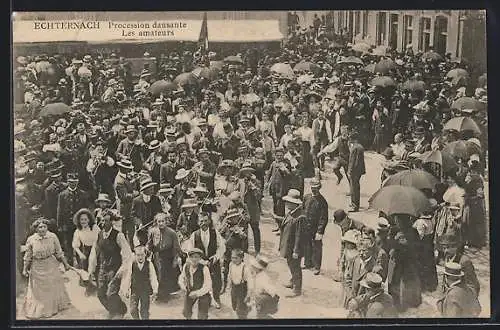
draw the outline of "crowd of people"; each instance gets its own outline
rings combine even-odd
[[[351,210],[335,210],[333,222],[342,229],[342,245],[336,280],[343,284],[342,304],[352,317],[396,317],[401,311],[421,305],[423,292],[444,291],[437,309],[445,316],[478,316],[479,283],[471,260],[464,255],[467,249],[487,246],[487,218],[483,188],[487,154],[486,122],[487,86],[485,76],[477,85],[465,60],[456,60],[432,52],[415,52],[410,44],[404,52],[333,41],[323,35],[321,26],[313,33],[295,26],[279,51],[257,50],[222,58],[216,52],[204,50],[160,54],[154,67],[146,65],[137,80],[123,56],[44,54],[17,57],[15,71],[15,142],[17,264],[20,273],[28,279],[24,310],[28,318],[52,317],[70,304],[59,267],[78,272],[88,296],[94,290],[111,318],[122,318],[128,309],[134,319],[148,319],[151,300],[166,301],[178,290],[185,292],[183,316],[190,320],[196,302],[200,319],[207,319],[210,306],[220,308],[220,296],[228,291],[237,318],[247,318],[251,305],[257,310],[257,318],[269,318],[276,312],[280,297],[266,270],[268,262],[261,252],[262,199],[269,194],[272,203],[280,256],[286,259],[291,275],[289,298],[301,296],[303,267],[321,274],[322,242],[328,220],[328,203],[320,192],[326,161],[330,161],[339,184],[345,177],[350,183]],[[433,206],[421,214],[405,215],[381,214],[377,231],[350,218],[349,212],[360,212],[360,178],[366,174],[364,158],[365,149],[385,155],[383,183],[404,170],[419,169],[435,178],[433,187],[420,187]],[[438,289],[437,264],[445,264],[443,287]],[[310,192],[305,189],[305,181],[310,182]]]

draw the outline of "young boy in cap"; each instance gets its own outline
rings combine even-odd
[[[210,296],[210,291],[212,287],[212,281],[210,272],[207,266],[202,263],[201,262],[204,255],[203,250],[193,247],[188,250],[188,259],[183,268],[180,276],[178,282],[182,290],[185,290],[186,294],[184,301],[183,316],[187,319],[191,319],[193,306],[198,301],[198,319],[208,319],[208,310],[210,306],[211,297]]]
[[[258,255],[256,257],[251,259],[250,264],[252,268],[254,275],[252,283],[251,295],[252,305],[254,305],[257,313],[257,319],[271,319],[273,314],[277,312],[280,297],[277,293],[277,288],[275,287],[266,270],[269,262],[264,256]]]
[[[126,298],[130,298],[130,313],[133,319],[141,319],[145,320],[149,319],[150,309],[150,302],[154,300],[158,292],[158,282],[155,269],[152,262],[146,259],[146,246],[137,246],[134,251],[135,259],[132,263],[126,265],[121,285],[124,289]]]
[[[247,319],[249,309],[247,304],[250,300],[249,282],[251,281],[251,270],[244,261],[244,252],[240,249],[234,249],[231,253],[231,261],[229,264],[229,281],[228,283],[230,287],[232,308],[236,313],[239,319]]]

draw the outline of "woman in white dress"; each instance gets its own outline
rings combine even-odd
[[[311,178],[315,175],[312,155],[311,155],[313,135],[313,131],[311,127],[309,127],[308,116],[306,115],[301,118],[301,126],[294,133],[299,136],[302,142],[302,149],[303,171],[304,178]]]

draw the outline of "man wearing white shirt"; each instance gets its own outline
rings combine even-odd
[[[221,266],[221,261],[225,252],[225,242],[216,229],[211,224],[210,214],[202,211],[199,216],[199,224],[200,228],[191,234],[188,245],[189,248],[194,248],[199,249],[204,253],[203,262],[207,265],[211,275],[212,286],[211,290],[215,303],[216,308],[220,308],[220,292],[222,287]]]
[[[119,232],[112,227],[112,222],[118,216],[112,212],[107,212],[102,218],[101,227],[101,231],[99,232],[97,241],[92,248],[89,258],[89,274],[93,274],[97,271],[97,295],[99,300],[109,313],[110,318],[122,318],[126,311],[126,305],[115,295],[108,295],[110,284],[116,275],[122,267],[130,262],[132,253],[129,245],[123,233]]]
[[[149,319],[149,313],[150,301],[154,300],[157,295],[159,286],[155,269],[152,262],[146,259],[146,249],[143,245],[135,248],[135,259],[132,263],[128,263],[125,267],[121,285],[121,290],[125,292],[125,296],[130,299],[130,314],[135,319]]]

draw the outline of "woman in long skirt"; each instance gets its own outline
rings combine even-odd
[[[56,235],[48,230],[48,225],[49,221],[45,219],[38,219],[32,225],[36,232],[27,239],[26,246],[27,249],[24,256],[23,276],[28,277],[28,288],[24,303],[24,311],[27,318],[34,319],[51,317],[61,311],[70,307],[71,303],[65,287],[65,282],[59,266],[62,262],[67,271],[71,268],[65,259],[61,247],[60,243]]]
[[[479,173],[479,162],[473,161],[470,167],[470,171],[466,178],[465,189],[465,203],[463,213],[463,233],[466,245],[477,248],[483,248],[486,244],[486,214],[484,192],[484,186],[483,179]]]
[[[302,141],[302,155],[301,153],[303,164],[303,178],[312,178],[315,174],[314,169],[313,158],[311,154],[313,133],[312,128],[310,128],[308,124],[308,119],[305,115],[301,120],[302,126],[296,130],[296,134],[299,135]]]
[[[78,268],[88,271],[88,260],[92,246],[96,243],[99,230],[98,226],[95,223],[95,219],[90,210],[84,208],[79,210],[74,216],[73,219],[76,229],[73,236],[73,240],[72,244],[75,254],[77,260]]]

